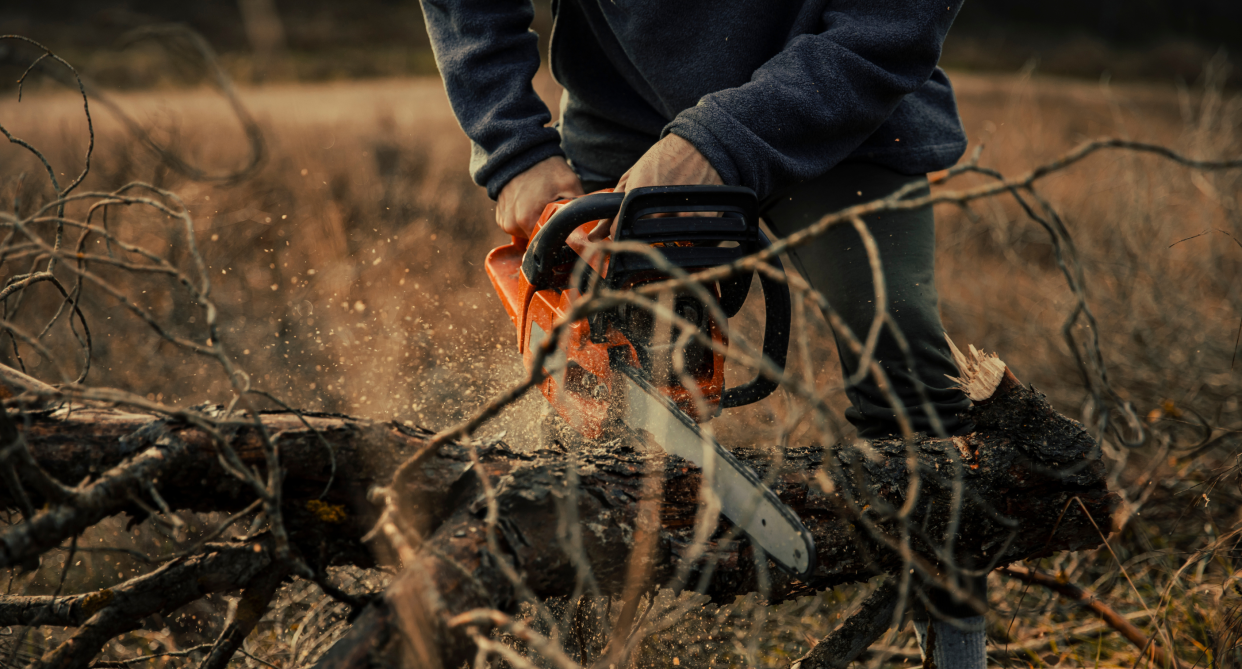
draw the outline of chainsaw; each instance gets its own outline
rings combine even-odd
[[[723,352],[728,346],[727,320],[739,312],[749,293],[754,271],[680,290],[647,305],[633,299],[565,325],[559,343],[543,359],[542,393],[564,420],[586,439],[595,440],[620,429],[703,468],[703,479],[720,500],[721,511],[778,565],[803,578],[815,569],[814,539],[799,519],[749,468],[698,427],[725,409],[755,403],[775,391],[777,383],[761,375],[740,386],[725,388]],[[485,268],[517,331],[517,343],[528,368],[555,327],[593,285],[622,292],[671,278],[669,265],[691,273],[731,263],[770,244],[758,223],[758,203],[751,189],[725,186],[670,186],[633,189],[625,194],[603,191],[547,205],[529,241],[520,237],[488,253]],[[788,285],[759,273],[765,308],[763,354],[779,367],[784,367],[789,341],[790,301]],[[615,241],[641,242],[649,252],[591,252],[587,235],[598,221],[616,218]],[[657,303],[697,329],[701,337],[678,336],[670,318],[657,318]],[[778,258],[768,261],[781,270]]]

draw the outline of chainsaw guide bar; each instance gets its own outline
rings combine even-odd
[[[754,471],[740,462],[712,437],[703,433],[695,422],[644,379],[642,373],[629,367],[621,368],[627,412],[622,420],[632,432],[642,435],[668,454],[678,456],[699,466],[706,486],[719,500],[721,513],[742,530],[781,567],[799,576],[808,576],[815,568],[815,551],[812,536],[795,513],[766,486]]]

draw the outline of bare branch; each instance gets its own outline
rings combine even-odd
[[[1030,584],[1039,585],[1058,593],[1082,607],[1092,611],[1111,627],[1119,632],[1143,654],[1149,656],[1158,666],[1183,669],[1187,666],[1167,649],[1156,644],[1155,638],[1146,635],[1112,607],[1096,595],[1074,584],[1036,570],[1018,565],[1010,565],[999,570],[1003,573]]]

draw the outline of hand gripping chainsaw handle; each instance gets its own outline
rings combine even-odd
[[[578,197],[566,204],[540,228],[523,256],[521,268],[526,280],[536,291],[556,288],[556,268],[575,261],[577,256],[565,243],[574,230],[588,222],[615,217],[622,205],[626,193],[605,192]]]
[[[626,193],[598,193],[577,198],[560,209],[537,233],[522,260],[522,274],[535,290],[564,288],[556,283],[567,275],[555,270],[578,259],[566,243],[571,233],[587,222],[619,216],[616,240],[664,244],[658,249],[669,263],[691,272],[728,264],[771,245],[759,226],[757,196],[749,188],[724,186],[666,186],[634,189]],[[789,286],[760,272],[766,315],[762,353],[782,370],[787,359],[791,314]],[[609,288],[619,289],[636,276],[657,270],[645,254],[613,253],[604,282]],[[774,391],[779,383],[760,374],[748,383],[724,391],[719,405],[724,408],[742,406],[762,400]],[[753,272],[720,281],[720,304],[727,318],[737,314],[750,288]],[[777,271],[784,270],[778,257],[767,260]],[[676,217],[648,218],[654,214],[682,214]],[[671,243],[692,241],[694,245],[675,245]]]

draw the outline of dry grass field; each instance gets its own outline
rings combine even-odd
[[[435,78],[245,88],[241,97],[265,133],[269,157],[257,174],[237,184],[191,182],[129,136],[111,113],[95,105],[97,145],[86,189],[105,191],[137,179],[177,192],[196,220],[196,240],[209,263],[226,345],[254,383],[294,406],[443,428],[469,415],[523,374],[510,325],[482,269],[485,252],[508,240],[492,223],[491,203],[466,175],[468,145]],[[1099,154],[1041,182],[1040,193],[1059,210],[1073,238],[1095,327],[1080,319],[1070,328],[1079,342],[1098,337],[1107,380],[1152,433],[1145,446],[1130,449],[1108,434],[1102,444],[1122,503],[1106,548],[1045,559],[1039,567],[1094,591],[1191,665],[1242,666],[1238,540],[1242,522],[1237,459],[1242,428],[1242,362],[1235,358],[1242,309],[1242,173],[1197,173],[1152,157],[1114,152]],[[1065,414],[1088,421],[1099,412],[1061,329],[1075,306],[1046,232],[1011,200],[997,199],[962,208],[938,208],[939,285],[944,322],[953,339],[997,351],[1022,380],[1039,388]],[[1046,161],[1088,138],[1107,134],[1162,144],[1192,157],[1215,158],[1242,156],[1242,100],[1207,83],[1188,88],[1104,85],[1023,75],[962,75],[954,77],[972,148],[983,146],[980,163],[1011,176]],[[848,588],[768,609],[746,600],[725,608],[695,607],[646,642],[635,661],[640,667],[781,666],[826,632],[867,589]],[[1136,648],[1064,599],[994,574],[988,627],[995,660],[1014,666],[1137,666]],[[87,293],[82,304],[96,347],[88,384],[125,388],[169,404],[186,406],[228,398],[227,381],[205,363],[162,341],[108,297]],[[191,164],[222,172],[246,162],[247,146],[224,101],[208,90],[118,94],[118,104]],[[0,99],[0,123],[45,151],[58,173],[76,174],[87,142],[79,98],[49,87]],[[38,163],[16,147],[0,144],[0,205],[25,214],[52,196]],[[724,444],[769,443],[778,436],[787,404],[781,397],[717,421]],[[116,273],[118,284],[172,327],[190,326],[193,310],[165,281]],[[532,394],[508,409],[482,431],[520,448],[536,445],[543,400]],[[184,246],[163,218],[114,210],[108,223],[138,242],[177,259]],[[301,665],[291,622],[281,617],[250,648],[283,669]],[[814,336],[808,373],[840,410],[846,406],[829,338]],[[66,331],[48,336],[57,360],[22,357],[31,374],[51,380],[53,365],[75,374],[81,358]],[[122,565],[90,554],[81,570],[70,570],[69,588],[108,578]],[[57,306],[32,294],[15,321],[35,331]],[[211,639],[209,611],[197,612],[204,620],[178,627],[177,643],[189,645]],[[92,540],[144,545],[117,526]],[[48,563],[31,587],[46,588],[59,566]],[[27,271],[22,258],[0,264],[3,277]],[[937,188],[957,189],[983,180],[970,175]],[[910,650],[913,637],[905,630],[889,643]],[[553,99],[556,85],[541,78],[540,92]],[[0,361],[18,366],[6,342]],[[289,611],[318,611],[306,601]]]

